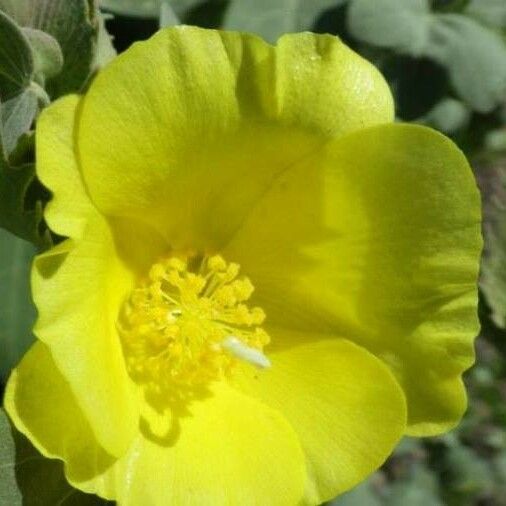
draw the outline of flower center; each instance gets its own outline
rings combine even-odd
[[[132,292],[123,305],[118,322],[118,329],[123,345],[128,369],[134,379],[147,383],[159,390],[180,386],[195,387],[231,374],[238,361],[242,360],[258,367],[268,367],[270,363],[263,353],[263,348],[271,341],[268,335],[260,326],[266,318],[263,310],[257,307],[251,308],[245,304],[255,289],[248,278],[239,278],[239,264],[228,263],[220,256],[195,256],[173,256],[153,265],[146,280],[142,281]]]

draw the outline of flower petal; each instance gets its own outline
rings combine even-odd
[[[285,172],[249,215],[238,233],[223,253],[229,260],[239,262],[256,287],[256,301],[266,311],[269,324],[294,329],[337,333],[362,345],[389,364],[405,391],[408,399],[409,434],[434,434],[452,427],[463,414],[466,402],[460,374],[473,363],[473,340],[478,331],[476,283],[481,245],[479,196],[472,173],[464,157],[448,139],[425,127],[395,124],[370,128],[331,142],[323,149]]]
[[[253,35],[199,29],[194,27],[177,27],[161,31],[147,42],[138,44],[119,57],[96,78],[84,100],[78,135],[79,156],[85,181],[95,203],[106,215],[140,217],[161,232],[176,248],[215,249],[227,239],[239,225],[246,212],[279,172],[313,150],[327,139],[370,125],[391,121],[393,117],[392,99],[387,86],[377,70],[334,37],[307,33],[282,37],[276,49]]]
[[[56,364],[68,381],[93,429],[104,447],[113,454],[120,454],[128,445],[136,429],[138,420],[138,407],[137,392],[127,374],[115,325],[120,303],[125,293],[133,282],[133,272],[119,258],[117,240],[110,225],[98,212],[86,195],[74,154],[74,126],[79,107],[78,97],[70,96],[56,102],[41,115],[37,131],[37,174],[55,195],[46,212],[48,223],[56,232],[74,237],[36,258],[32,272],[32,290],[39,317],[34,330],[36,336],[50,347]]]
[[[116,321],[122,301],[131,288],[140,271],[144,274],[157,256],[169,247],[156,233],[135,221],[107,220],[101,215],[89,199],[81,177],[75,152],[75,128],[81,105],[78,96],[68,96],[56,102],[44,111],[38,123],[37,134],[37,173],[41,180],[53,193],[53,198],[46,208],[45,216],[51,228],[56,232],[72,238],[36,258],[32,272],[32,293],[39,315],[34,331],[37,337],[50,347],[54,360],[69,384],[101,444],[112,454],[121,454],[129,444],[137,427],[139,412],[138,391],[127,374],[120,342],[116,330]]]
[[[298,503],[303,494],[305,471],[304,457],[297,437],[288,423],[279,413],[221,383],[214,388],[212,397],[196,401],[185,411],[176,414],[176,425],[180,423],[174,443],[159,444],[145,433],[141,433],[126,456],[117,463],[107,483],[115,489],[115,496],[121,504],[151,504],[155,506],[163,506],[170,504],[200,505],[247,504],[276,504],[290,506]],[[116,476],[121,476],[119,484]]]
[[[332,498],[357,484],[381,465],[390,453],[404,432],[406,424],[406,412],[405,399],[402,390],[387,366],[364,349],[346,340],[328,336],[312,336],[314,342],[297,346],[270,354],[272,365],[270,369],[253,376],[245,372],[239,382],[245,391],[256,395],[270,406],[284,414],[297,433],[305,453],[308,473],[304,504],[319,504]],[[277,329],[272,331],[272,337],[297,342],[305,340],[306,336]]]
[[[296,436],[290,426],[280,414],[258,402],[243,395],[224,384],[215,387],[212,397],[196,401],[178,414],[177,429],[170,440],[160,441],[145,431],[139,432],[128,451],[119,459],[114,459],[101,450],[63,377],[56,368],[47,349],[38,342],[27,355],[10,379],[6,395],[6,408],[16,424],[46,456],[64,459],[67,477],[73,485],[85,491],[97,493],[103,497],[116,500],[124,506],[135,505],[164,506],[168,504],[200,505],[247,504],[273,504],[291,506],[298,503],[303,493],[305,471],[303,454]]]
[[[75,238],[80,237],[88,216],[97,212],[88,197],[78,169],[74,151],[74,136],[76,119],[80,105],[80,98],[75,95],[69,95],[57,101],[43,111],[38,119],[36,132],[37,138],[36,144],[37,154],[37,175],[44,185],[52,191],[53,197],[45,210],[44,216],[51,229],[62,236]]]
[[[110,229],[98,215],[88,220],[81,239],[76,242],[70,239],[60,245],[55,249],[36,257],[32,272],[32,293],[39,315],[34,330],[35,336],[50,347],[55,362],[70,385],[101,444],[111,453],[117,455],[122,453],[130,442],[136,429],[139,413],[137,390],[127,374],[122,351],[116,328],[116,321],[121,302],[133,283],[132,274],[118,259]]]
[[[36,448],[46,457],[62,459],[65,463],[65,472],[70,482],[89,492],[93,492],[90,486],[81,486],[107,470],[115,460],[97,445],[93,431],[75,400],[68,384],[57,368],[52,358],[48,347],[40,342],[36,342],[25,355],[11,375],[7,385],[4,401],[5,408],[18,430],[25,434]]]

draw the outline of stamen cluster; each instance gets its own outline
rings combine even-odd
[[[237,363],[237,357],[230,353],[225,343],[232,338],[246,348],[261,351],[270,340],[268,335],[260,326],[266,318],[263,310],[257,307],[249,308],[245,303],[252,295],[254,288],[248,277],[239,278],[239,264],[228,263],[219,255],[207,257],[197,256],[178,257],[173,256],[153,265],[148,276],[131,294],[124,304],[117,324],[122,341],[129,372],[134,379],[147,383],[159,390],[179,386],[197,386],[230,374]]]

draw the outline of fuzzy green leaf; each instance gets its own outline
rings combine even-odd
[[[420,123],[429,125],[447,134],[452,134],[468,126],[471,118],[471,112],[469,108],[465,106],[462,102],[452,98],[445,98],[433,107],[424,117],[419,120]]]
[[[26,27],[22,29],[23,33],[29,42],[31,47],[34,61],[34,70],[35,76],[40,76],[40,80],[44,80],[58,75],[61,71],[64,63],[63,56],[59,43],[50,35],[40,30]]]
[[[480,184],[484,200],[484,226],[485,249],[482,261],[480,284],[482,290],[492,311],[492,319],[499,328],[506,328],[506,202],[506,163],[497,166],[481,167],[478,172]]]
[[[38,29],[52,36],[59,44],[63,53],[64,63],[61,73],[46,81],[46,88],[51,97],[55,98],[68,93],[79,91],[91,74],[98,30],[96,0],[0,0],[0,8],[12,17],[20,26]]]
[[[205,3],[206,4],[206,0],[168,0],[172,8],[179,19],[183,19],[187,13],[196,7]],[[210,0],[207,0],[208,4]]]
[[[503,0],[470,0],[465,12],[481,22],[490,26],[498,28],[506,27],[506,2]]]
[[[124,15],[131,16],[157,18],[160,14],[160,7],[167,0],[100,0],[100,6],[113,12]],[[205,2],[205,0],[168,0],[168,3],[178,18],[180,18],[189,10],[196,6]]]
[[[371,485],[371,480],[367,480],[346,493],[340,496],[329,503],[328,506],[382,506],[382,503],[377,493],[375,493]]]
[[[0,104],[0,126],[4,152],[8,156],[15,148],[19,139],[24,133],[29,131],[31,126],[38,111],[38,97],[33,87],[27,87],[23,92]]]
[[[413,506],[444,506],[439,497],[437,485],[437,477],[422,465],[418,464],[412,470],[411,474],[408,479],[394,483],[388,493],[387,504],[390,506],[402,506],[406,505]]]
[[[506,44],[500,36],[491,30],[484,27],[472,19],[456,14],[446,14],[433,17],[430,42],[426,47],[425,55],[432,58],[447,68],[452,85],[459,96],[474,109],[480,112],[489,112],[506,98]]]
[[[112,38],[106,29],[105,24],[106,19],[113,16],[109,14],[98,13],[98,23],[99,27],[96,51],[93,65],[93,69],[97,70],[103,67],[113,59],[116,57],[117,53],[113,45]]]
[[[0,10],[0,96],[5,101],[18,94],[29,85],[33,75],[33,70],[34,66],[32,54],[29,43],[18,25],[8,16]],[[0,2],[0,9],[2,5]]]
[[[256,33],[268,41],[275,42],[283,33],[303,31],[311,29],[319,15],[325,10],[342,4],[345,0],[313,0],[309,2],[305,0],[233,0],[226,14],[223,28]]]
[[[430,10],[427,0],[376,0],[372,2],[368,0],[352,0],[349,7],[348,16],[349,31],[358,39],[376,46],[396,49],[400,52],[415,56],[422,55],[428,41],[428,33],[431,20]]]
[[[488,461],[480,457],[469,448],[461,446],[449,448],[446,456],[445,463],[449,477],[451,490],[456,494],[460,494],[466,497],[470,497],[475,494],[488,492],[493,486],[493,475],[491,467]]]
[[[485,137],[484,141],[486,150],[493,152],[499,152],[506,153],[506,129],[500,128],[488,131]]]
[[[31,242],[40,248],[48,247],[52,241],[51,236],[47,228],[43,225],[43,215],[42,211],[43,203],[48,197],[47,192],[35,178],[34,163],[25,161],[33,159],[33,153],[34,149],[32,132],[24,128],[31,122],[30,118],[33,111],[33,92],[37,98],[36,86],[33,82],[28,89],[30,93],[16,101],[5,104],[0,103],[0,226],[18,236]],[[5,147],[13,147],[12,152],[7,152]]]
[[[41,248],[47,248],[51,243],[51,237],[47,228],[41,226],[43,221],[42,202],[46,197],[43,189],[35,179],[34,165],[29,163],[14,167],[8,164],[2,149],[2,144],[0,138],[0,226],[8,230],[19,237],[31,242]]]
[[[161,4],[160,11],[159,24],[160,28],[163,28],[180,24],[180,21],[175,12],[171,6],[169,0],[163,0]]]
[[[373,2],[366,0],[352,0],[349,11],[349,28],[352,34],[360,40],[379,47],[390,48],[400,53],[412,56],[429,58],[445,67],[454,90],[461,99],[474,110],[484,113],[489,112],[505,99],[506,93],[506,43],[498,34],[482,25],[473,19],[459,14],[435,14],[430,12],[428,0],[377,0]]]
[[[160,0],[100,0],[100,6],[111,11],[116,13],[130,16],[147,17],[156,17],[159,15],[160,7]]]

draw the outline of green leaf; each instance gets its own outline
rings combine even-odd
[[[0,356],[0,381],[5,380],[11,370],[18,362],[29,346],[33,341],[32,327],[35,319],[35,309],[31,300],[29,281],[31,265],[35,250],[33,245],[0,228],[0,348],[3,352]]]
[[[2,100],[6,100],[18,94],[29,85],[33,74],[33,59],[29,43],[16,23],[8,16],[0,10],[0,93]]]
[[[68,93],[79,91],[91,74],[98,31],[95,0],[0,0],[0,8],[12,17],[20,26],[38,29],[52,36],[59,44],[63,53],[64,63],[61,73],[46,81],[46,88],[50,96],[55,98]]]
[[[373,2],[366,0],[352,0],[349,11],[349,28],[352,34],[360,40],[380,47],[390,48],[401,53],[417,57],[428,57],[445,67],[454,90],[462,100],[474,110],[484,113],[489,112],[504,100],[506,93],[506,43],[498,34],[468,17],[458,14],[431,14],[427,0],[377,0]]]
[[[40,248],[48,247],[52,241],[50,233],[43,223],[42,207],[49,197],[48,193],[35,178],[34,162],[29,161],[34,159],[33,138],[29,127],[37,110],[37,103],[40,99],[39,94],[45,93],[36,83],[32,82],[25,92],[5,103],[0,103],[0,226],[18,236],[31,242]]]
[[[506,152],[506,129],[501,128],[499,129],[490,130],[485,136],[485,148],[492,152]]]
[[[493,322],[500,328],[506,328],[506,162],[478,166],[477,173],[484,204],[483,208],[484,214],[484,222],[483,226],[485,245],[481,268],[480,286],[490,308]]]
[[[36,76],[40,76],[39,81],[44,82],[46,78],[50,78],[58,75],[61,71],[64,63],[62,51],[58,42],[51,36],[43,31],[31,28],[22,28],[23,33],[29,42],[32,50],[34,65],[34,72]]]
[[[100,6],[115,13],[128,16],[145,17],[157,18],[160,14],[160,8],[163,3],[168,3],[178,18],[179,18],[194,7],[205,2],[207,0],[119,0],[100,0]]]
[[[21,137],[19,137],[16,146],[9,156],[9,161],[11,165],[15,167],[22,166],[25,162],[25,160],[34,159],[35,147],[35,130],[30,130],[30,131],[23,133]]]
[[[168,0],[163,0],[160,7],[160,11],[159,24],[160,28],[163,28],[180,24],[180,20],[175,13]]]
[[[469,497],[475,494],[489,491],[493,485],[492,470],[490,464],[484,459],[480,457],[470,449],[462,445],[458,447],[452,447],[448,449],[445,460],[445,464],[447,471],[451,490],[456,493]]]
[[[205,0],[168,0],[172,8],[179,19],[183,19],[188,12],[192,10],[197,6],[202,5],[206,3],[210,4],[213,1]],[[223,0],[216,1],[218,10],[220,7],[220,1],[222,2]]]
[[[36,179],[34,172],[34,159],[30,130],[40,107],[48,104],[51,98],[80,90],[96,67],[95,59],[98,31],[96,0],[0,0],[0,35],[2,42],[0,46],[0,92],[3,102],[0,106],[0,226],[42,248],[51,244],[51,235],[43,223],[42,208],[48,197],[48,193]]]
[[[42,249],[46,248],[50,245],[52,240],[49,231],[43,224],[42,202],[48,199],[47,193],[35,178],[34,165],[30,163],[15,167],[9,166],[3,156],[0,142],[0,226],[18,236],[31,242]]]
[[[82,506],[97,506],[109,503],[95,496],[83,493],[71,487],[67,482],[64,476],[62,462],[44,458],[31,444],[26,437],[21,434],[12,427],[4,411],[0,408],[0,504],[12,506],[38,506],[55,505]]]
[[[395,482],[391,488],[388,495],[387,502],[388,506],[444,506],[439,497],[437,486],[437,480],[435,476],[427,470],[424,466],[419,464],[413,470],[411,476],[408,480]]]
[[[105,25],[106,20],[113,15],[98,13],[98,23],[99,27],[97,45],[93,66],[94,69],[97,70],[103,67],[113,59],[116,57],[117,53],[113,45],[111,36],[107,31]]]
[[[359,40],[381,47],[396,49],[400,52],[414,56],[422,56],[427,43],[431,17],[428,0],[374,0],[352,0],[348,12],[348,23],[351,34]]]
[[[483,23],[496,28],[506,27],[506,2],[503,0],[470,0],[466,8],[465,13],[473,17]]]
[[[452,134],[468,126],[471,118],[471,110],[460,101],[452,98],[445,98],[437,104],[422,118],[418,122],[431,126],[447,134]]]
[[[355,487],[350,491],[340,496],[329,503],[328,506],[381,506],[382,504],[378,496],[372,488],[370,479]]]
[[[459,96],[474,109],[483,113],[490,111],[505,99],[506,93],[506,44],[500,36],[471,19],[457,14],[442,14],[434,17],[431,27],[431,36],[430,41],[425,50],[425,54],[446,67],[449,73],[451,83]]]
[[[160,10],[160,0],[100,0],[100,6],[111,11],[116,13],[130,16],[147,17],[158,17]]]
[[[1,135],[4,151],[7,156],[13,151],[17,144],[18,140],[24,133],[29,131],[32,124],[38,111],[38,96],[32,87],[28,87],[18,95],[0,104],[0,121]]]
[[[422,447],[421,440],[413,437],[405,436],[400,441],[394,451],[394,456],[399,457],[409,455],[409,456],[423,452]]]
[[[42,209],[49,196],[47,191],[42,186],[35,177],[34,163],[24,161],[28,159],[33,159],[33,142],[34,138],[30,131],[25,132],[17,139],[15,148],[8,157],[4,147],[4,121],[8,122],[7,131],[7,147],[13,143],[12,137],[16,129],[23,130],[23,125],[18,124],[24,113],[5,113],[4,104],[0,104],[1,117],[0,126],[0,226],[18,236],[31,242],[42,249],[51,245],[52,239],[49,231],[44,224]],[[31,90],[36,83],[32,83]],[[22,104],[18,108],[23,109]]]
[[[319,15],[325,10],[342,4],[345,0],[233,0],[225,16],[224,28],[256,33],[262,36],[267,41],[274,42],[284,33],[302,31],[311,29]]]
[[[498,454],[494,460],[495,473],[499,482],[504,484],[506,481],[506,451],[503,450]]]

